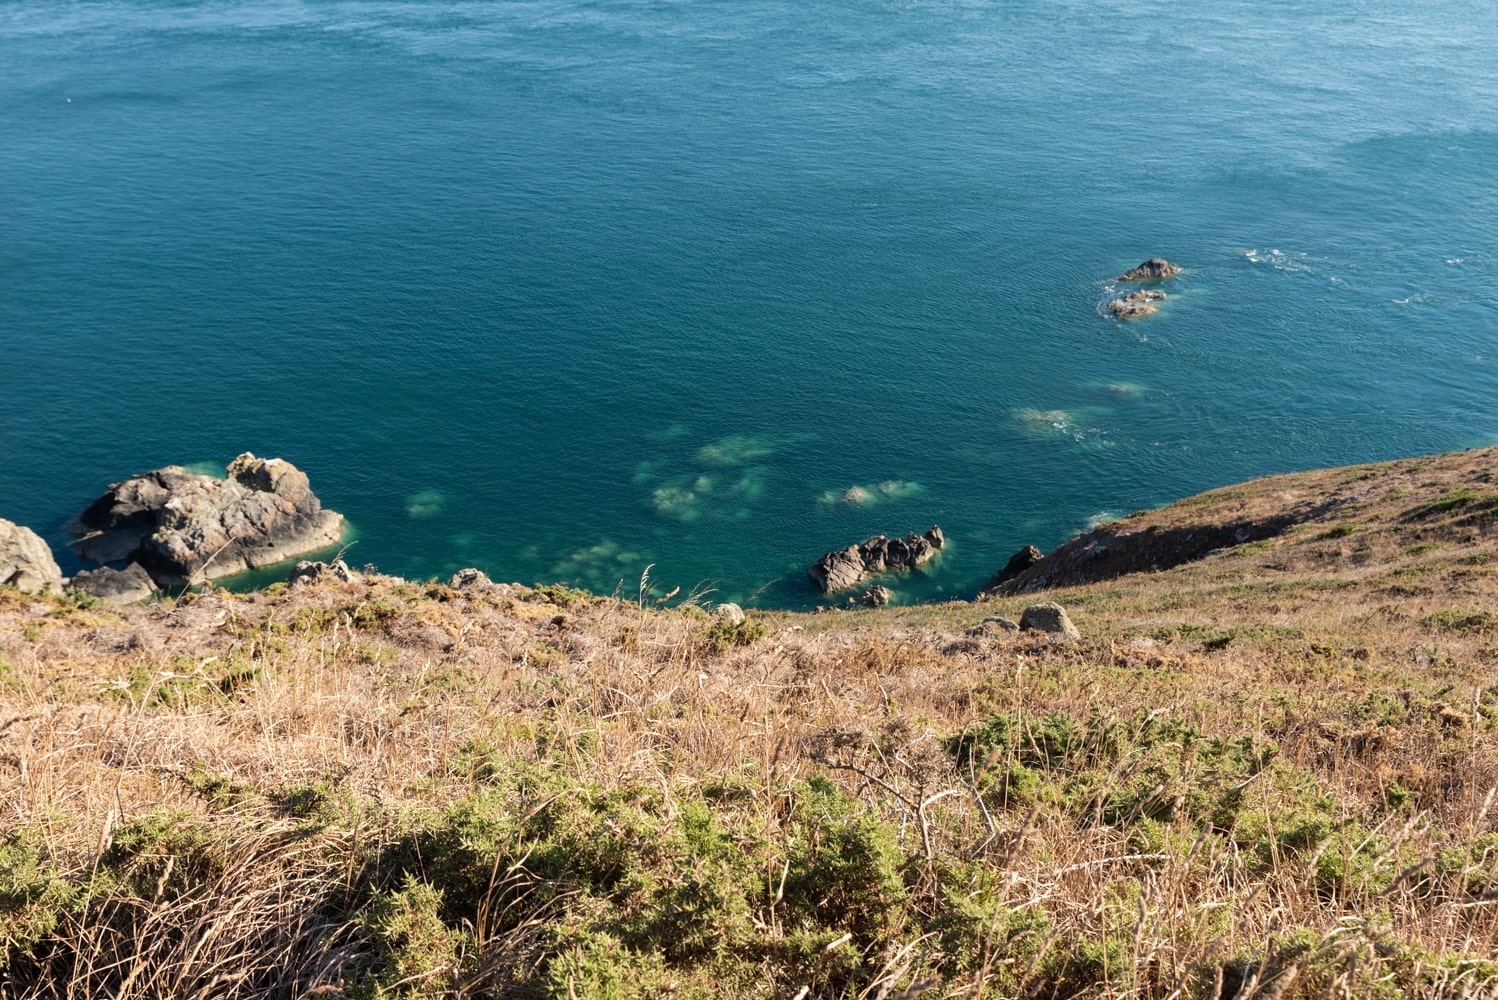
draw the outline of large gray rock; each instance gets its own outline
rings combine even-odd
[[[878,535],[843,550],[827,552],[807,571],[825,595],[857,585],[866,575],[890,570],[913,568],[927,562],[944,544],[944,537],[939,526],[934,526],[923,534],[910,533],[903,539]]]
[[[306,475],[282,459],[262,459],[245,452],[227,466],[227,479],[190,473],[174,465],[114,483],[67,528],[77,537],[73,547],[81,558],[98,563],[133,560],[141,564],[158,586],[183,586],[266,566],[336,543],[342,535],[343,516],[324,509],[310,489]]]
[[[712,609],[711,614],[714,619],[725,621],[731,624],[737,624],[745,621],[746,616],[741,606],[736,603],[726,602],[717,605]]]
[[[62,590],[62,575],[50,548],[44,540],[30,529],[0,518],[0,585],[10,585],[24,591],[46,591],[59,594]]]
[[[1063,608],[1055,603],[1029,605],[1023,612],[1019,625],[1022,630],[1032,630],[1061,634],[1069,638],[1078,639],[1082,637]]]
[[[1118,276],[1115,280],[1135,281],[1148,280],[1159,280],[1173,277],[1180,273],[1181,267],[1162,258],[1155,257],[1145,261],[1136,267]]]
[[[157,591],[148,573],[137,563],[132,563],[124,570],[117,570],[107,566],[92,570],[81,571],[72,578],[70,585],[108,603],[125,605],[149,600]]]

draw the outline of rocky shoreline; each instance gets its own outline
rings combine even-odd
[[[115,604],[147,601],[170,588],[187,588],[251,569],[265,568],[331,547],[341,541],[344,519],[321,506],[304,473],[283,459],[261,459],[246,452],[228,465],[225,479],[195,474],[173,465],[115,482],[69,526],[79,557],[101,564],[65,579],[46,541],[28,528],[0,518],[0,586],[58,594],[68,587]],[[1352,529],[1339,521],[1369,493],[1346,485],[1376,480],[1380,470],[1436,464],[1486,468],[1498,453],[1490,449],[1360,467],[1284,475],[1221,488],[1151,511],[1143,511],[1078,534],[1048,553],[1030,544],[1019,550],[972,595],[975,600],[1052,591],[1164,570],[1264,544],[1317,522],[1331,524],[1329,538]],[[876,535],[842,549],[828,550],[806,570],[823,596],[855,590],[847,605],[881,607],[898,602],[889,587],[869,577],[925,567],[947,545],[943,530],[935,524],[925,532],[896,537]],[[1414,504],[1402,517],[1415,524],[1435,512],[1472,505],[1473,517],[1498,509],[1498,495],[1463,488],[1435,501]],[[337,558],[327,563],[299,563],[290,569],[289,584],[359,577]],[[480,570],[463,570],[448,585],[458,589],[490,583]],[[1216,495],[1257,498],[1209,508]],[[1487,483],[1494,473],[1470,473],[1473,482]],[[1340,483],[1335,489],[1300,485],[1324,481]]]
[[[10,583],[22,589],[59,593],[66,585],[115,604],[141,601],[166,588],[184,588],[275,564],[337,544],[345,531],[343,515],[323,508],[304,473],[282,458],[262,459],[246,451],[229,463],[223,479],[172,466],[140,473],[112,484],[67,526],[77,557],[98,566],[64,578],[47,543],[28,528],[0,520],[0,584]]]

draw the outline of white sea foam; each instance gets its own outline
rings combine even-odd
[[[1252,263],[1268,265],[1277,270],[1289,272],[1310,272],[1314,270],[1312,257],[1303,252],[1294,252],[1288,253],[1278,248],[1272,248],[1266,251],[1255,249],[1240,251]]]

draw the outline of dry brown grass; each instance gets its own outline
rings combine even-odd
[[[11,943],[0,996],[741,996],[1456,997],[1498,990],[1498,760],[1492,676],[1495,651],[1485,452],[1247,486],[1152,515],[1156,522],[1263,515],[1266,504],[1349,494],[1324,520],[1189,565],[1056,592],[1087,637],[1079,643],[1029,634],[965,635],[985,614],[1017,614],[1034,597],[869,612],[754,615],[766,634],[719,649],[701,612],[512,587],[460,591],[380,577],[271,594],[209,594],[121,612],[0,592],[0,797],[10,882],[0,886],[0,926]],[[545,851],[628,845],[621,883]],[[502,803],[457,846],[455,816]],[[441,849],[490,860],[468,869],[423,853]],[[691,941],[721,920],[722,950]],[[702,821],[733,850],[700,846]],[[648,923],[658,908],[679,930]]]

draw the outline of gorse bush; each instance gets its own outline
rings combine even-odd
[[[824,997],[860,996],[891,978],[892,956],[919,944],[924,982],[984,982],[1002,995],[1071,996],[1138,988],[1135,943],[1144,897],[1135,878],[1111,882],[1095,934],[1063,943],[1053,902],[1016,899],[1003,872],[1022,842],[1011,840],[973,858],[961,841],[918,836],[896,790],[897,767],[859,794],[823,775],[734,796],[724,788],[593,785],[570,769],[571,741],[547,739],[541,757],[504,752],[494,739],[465,746],[443,768],[470,788],[443,807],[387,810],[339,793],[335,783],[293,792],[285,801],[300,826],[219,820],[159,809],[121,827],[87,871],[65,870],[35,835],[15,836],[3,846],[4,980],[16,988],[78,974],[76,944],[86,935],[115,949],[158,921],[175,944],[155,955],[136,951],[88,972],[97,989],[120,989],[134,966],[153,958],[176,966],[181,982],[201,986],[204,973],[189,967],[205,908],[238,892],[267,914],[284,905],[305,908],[290,926],[343,928],[326,941],[311,933],[294,941],[267,925],[234,940],[263,951],[242,956],[246,996],[275,993],[277,955],[295,950],[337,972],[348,997],[529,996],[775,996],[795,982]],[[1024,827],[1116,828],[1137,872],[1179,862],[1200,870],[1205,837],[1268,876],[1287,869],[1306,872],[1313,890],[1325,899],[1377,901],[1418,858],[1405,843],[1338,814],[1304,774],[1276,761],[1274,747],[1254,740],[1209,737],[1178,720],[1148,714],[1127,718],[993,715],[947,738],[948,781],[1000,815],[1025,815]],[[1440,853],[1418,891],[1470,900],[1490,891],[1498,858],[1490,835]],[[840,773],[872,773],[872,754],[909,752],[924,738],[906,722],[876,732],[823,738],[815,747],[859,748]],[[242,788],[197,766],[184,781],[221,809],[244,801]],[[296,896],[266,874],[302,880]],[[308,841],[320,843],[320,863],[306,868]]]

